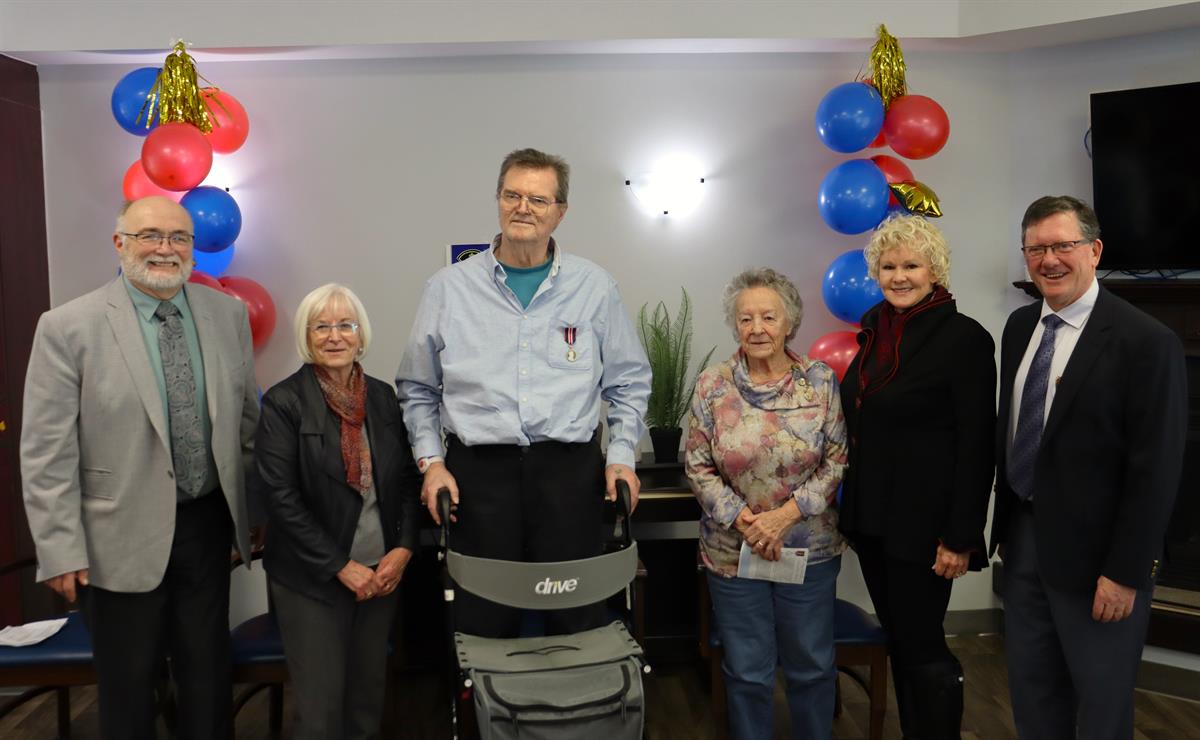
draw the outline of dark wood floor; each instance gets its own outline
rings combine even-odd
[[[998,636],[954,637],[950,643],[963,664],[967,679],[963,738],[985,740],[1015,738],[1006,683],[1002,638]],[[713,737],[704,670],[698,665],[658,667],[647,680],[648,736],[653,740],[704,740]],[[385,719],[385,737],[427,739],[446,737],[442,688],[438,679],[424,672],[401,677],[398,694],[401,698],[394,715]],[[1183,740],[1200,737],[1200,703],[1139,691],[1136,697],[1136,740]],[[28,704],[0,722],[0,738],[7,740],[47,740],[56,736],[53,698],[45,697]],[[867,737],[868,701],[856,684],[840,677],[845,712],[834,723],[834,739],[855,740]],[[95,690],[90,688],[75,691],[72,706],[74,737],[83,740],[97,739]],[[268,739],[266,693],[256,696],[237,718],[237,739],[242,740]],[[788,738],[787,711],[781,691],[776,691],[776,738]],[[885,739],[900,738],[893,696],[885,722]],[[284,721],[285,738],[289,734],[291,723],[290,710]]]

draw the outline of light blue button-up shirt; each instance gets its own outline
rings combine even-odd
[[[647,359],[621,300],[614,278],[590,261],[561,252],[551,239],[553,265],[526,309],[505,282],[506,272],[490,250],[438,271],[426,285],[395,382],[416,457],[443,455],[442,431],[454,434],[466,445],[509,444],[524,446],[540,441],[587,442],[598,428],[601,400],[608,402],[608,464],[634,465],[650,389],[651,375]]]

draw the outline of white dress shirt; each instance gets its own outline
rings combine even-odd
[[[1030,366],[1045,330],[1042,320],[1048,315],[1055,312],[1064,323],[1056,330],[1054,352],[1050,368],[1050,380],[1047,390],[1043,415],[1043,426],[1048,417],[1057,389],[1057,382],[1061,379],[1072,353],[1096,303],[1099,291],[1098,282],[1094,277],[1090,286],[1079,299],[1056,312],[1043,300],[1042,311],[1016,372],[1010,410],[1007,434],[1008,451],[1011,452],[1011,445],[1018,421],[1024,387]]]

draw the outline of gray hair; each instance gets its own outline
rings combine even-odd
[[[726,321],[733,331],[735,338],[740,339],[737,329],[736,304],[740,293],[747,289],[758,287],[771,289],[780,297],[790,329],[786,339],[790,342],[794,337],[803,319],[803,305],[802,300],[794,284],[785,276],[770,268],[754,268],[746,270],[734,277],[724,289],[723,298],[723,305]]]
[[[496,196],[499,197],[507,173],[511,168],[530,169],[551,169],[555,172],[557,181],[556,202],[560,204],[566,204],[568,198],[570,170],[569,166],[563,157],[546,153],[530,148],[511,151],[503,160],[497,182]]]
[[[1059,213],[1072,213],[1076,218],[1083,238],[1088,241],[1094,241],[1100,238],[1100,226],[1094,210],[1085,202],[1071,196],[1064,195],[1060,196],[1043,196],[1034,201],[1027,209],[1021,222],[1021,237],[1023,242],[1026,231],[1033,225]]]
[[[335,302],[340,301],[352,310],[359,325],[358,334],[360,342],[358,358],[362,357],[370,344],[372,335],[371,325],[364,306],[356,294],[346,286],[335,283],[328,283],[315,289],[304,297],[297,308],[294,318],[294,331],[297,350],[302,361],[310,364],[315,361],[308,340],[308,325],[314,317]]]

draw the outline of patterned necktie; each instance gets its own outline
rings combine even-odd
[[[166,388],[172,454],[177,486],[186,495],[194,497],[199,493],[205,479],[207,450],[199,416],[196,409],[196,387],[182,321],[178,308],[169,301],[162,301],[154,313],[161,321],[158,340]]]
[[[1042,319],[1044,331],[1029,368],[1023,390],[1017,423],[1007,464],[1008,479],[1013,491],[1023,500],[1030,500],[1032,496],[1034,469],[1040,446],[1044,426],[1046,397],[1048,391],[1049,373],[1054,353],[1054,343],[1057,330],[1065,322],[1055,314],[1049,314]]]

